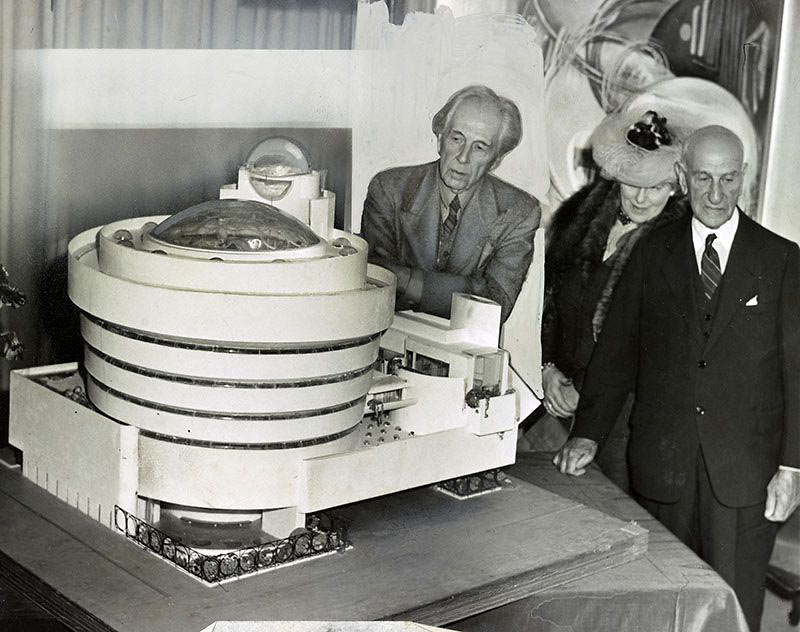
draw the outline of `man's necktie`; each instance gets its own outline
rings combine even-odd
[[[706,243],[701,262],[701,277],[706,300],[710,301],[720,282],[722,274],[720,264],[718,253],[713,246],[713,242],[716,238],[716,234],[712,233],[706,237]]]
[[[461,208],[460,202],[457,194],[449,204],[449,212],[445,220],[442,225],[441,232],[441,243],[447,244],[456,227],[458,218],[458,214]]]

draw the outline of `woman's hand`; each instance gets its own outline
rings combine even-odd
[[[579,395],[573,384],[571,379],[566,377],[557,367],[548,366],[543,371],[544,406],[548,413],[556,417],[566,418],[574,413],[578,405]]]
[[[568,440],[558,453],[553,457],[553,463],[562,473],[574,476],[579,476],[584,474],[589,464],[593,461],[598,449],[598,444],[594,440],[581,437],[573,437]]]

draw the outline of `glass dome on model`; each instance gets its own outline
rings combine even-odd
[[[258,143],[249,153],[245,165],[250,182],[254,189],[264,198],[270,200],[280,200],[288,193],[294,177],[311,173],[311,169],[307,154],[296,142],[286,138],[277,136],[268,138]]]
[[[143,244],[147,249],[188,256],[207,255],[217,253],[222,259],[227,254],[238,254],[247,256],[248,253],[294,258],[293,256],[315,256],[318,247],[325,251],[325,242],[309,227],[297,219],[273,206],[256,201],[224,199],[204,202],[188,208],[168,218],[154,227],[143,236]]]

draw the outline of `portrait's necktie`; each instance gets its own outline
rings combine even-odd
[[[701,264],[701,277],[706,300],[710,301],[721,280],[722,273],[718,254],[713,245],[713,242],[716,238],[716,234],[711,233],[707,236],[705,249],[703,253]]]
[[[446,244],[457,226],[458,214],[461,208],[460,201],[457,194],[449,204],[449,212],[445,220],[442,225],[441,234],[441,242]]]

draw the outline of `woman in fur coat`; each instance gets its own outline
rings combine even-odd
[[[608,116],[592,136],[593,158],[601,169],[601,177],[579,191],[561,205],[551,223],[545,260],[545,302],[542,331],[544,406],[547,413],[525,436],[533,449],[558,449],[568,435],[570,422],[577,405],[583,377],[618,281],[634,245],[646,233],[689,212],[688,205],[680,197],[674,166],[680,154],[678,131],[668,127],[665,119],[654,112],[625,113]],[[628,487],[626,461],[628,406],[596,460],[607,475],[624,490]]]

